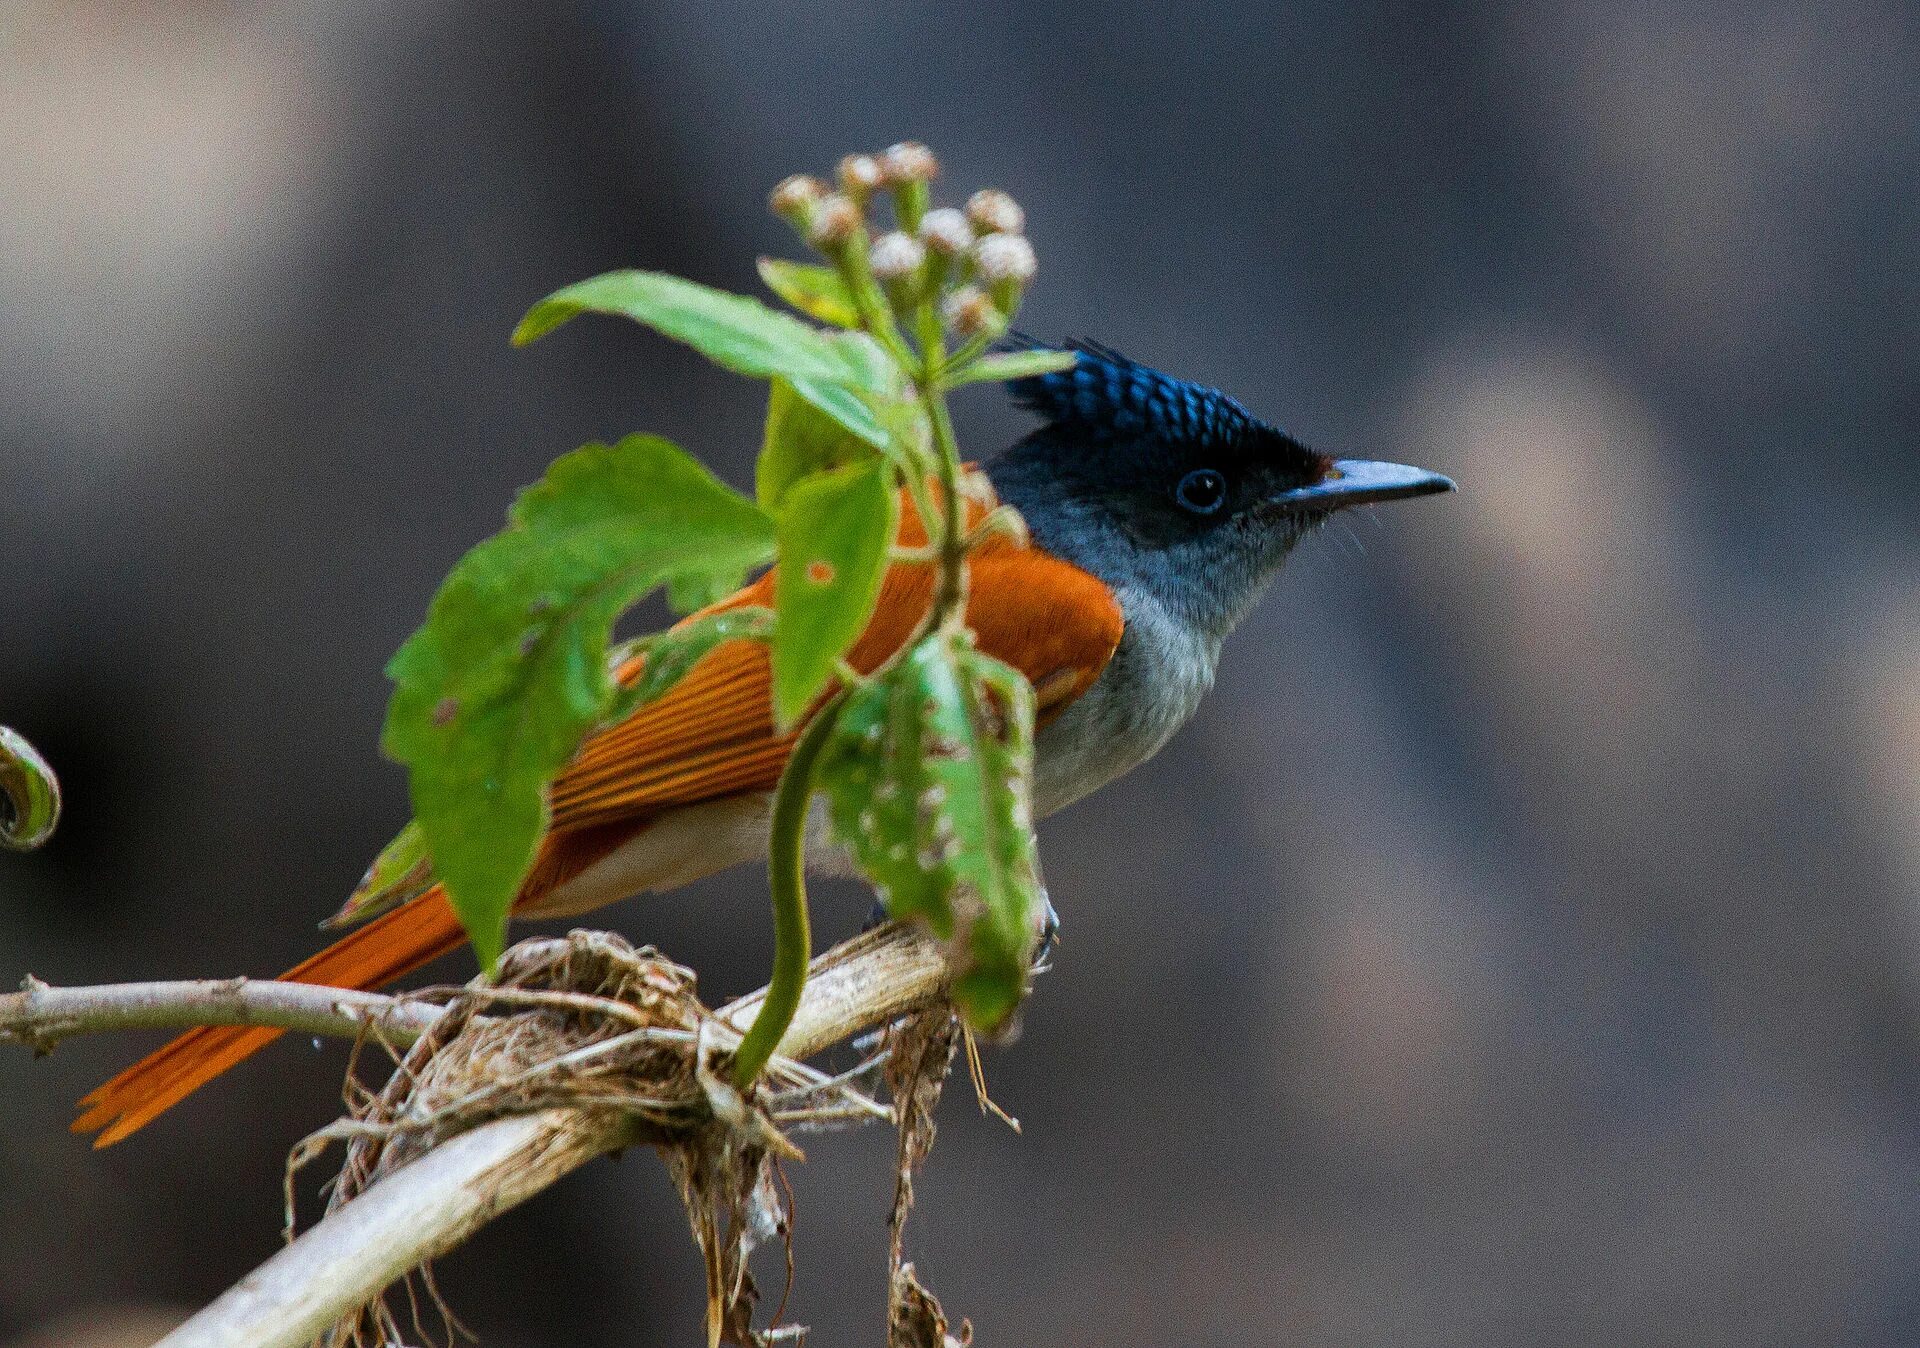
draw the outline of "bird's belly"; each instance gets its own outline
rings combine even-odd
[[[518,917],[538,919],[574,916],[641,893],[669,891],[745,862],[764,860],[768,852],[773,796],[771,792],[745,794],[670,810],[656,817],[611,852],[516,913]],[[816,800],[809,814],[806,843],[807,871],[816,875],[850,877],[856,872],[845,850],[830,841],[824,800]]]

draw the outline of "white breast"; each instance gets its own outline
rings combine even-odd
[[[1036,743],[1035,813],[1046,815],[1094,791],[1150,758],[1187,722],[1212,685],[1220,643],[1175,620],[1152,597],[1123,591],[1120,596],[1128,619],[1116,653],[1093,686],[1041,732]]]

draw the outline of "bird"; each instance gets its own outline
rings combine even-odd
[[[994,496],[1025,520],[1025,540],[994,533],[970,554],[966,618],[980,649],[1024,673],[1037,694],[1032,812],[1050,815],[1147,761],[1190,719],[1211,687],[1224,643],[1302,540],[1341,510],[1454,490],[1451,479],[1420,467],[1324,454],[1257,417],[1225,392],[1160,372],[1090,340],[1063,344],[1075,354],[1071,367],[1010,382],[1012,398],[1039,418],[1033,430],[983,466]],[[643,892],[662,892],[766,854],[773,792],[802,727],[776,727],[767,646],[739,638],[717,646],[665,695],[591,735],[549,788],[550,827],[512,908],[515,918],[570,917]],[[105,1147],[129,1135],[281,1034],[270,1027],[201,1027],[184,1034],[84,1097],[72,1128]],[[465,934],[442,888],[431,884],[281,976],[288,981],[356,989],[380,988],[461,944]],[[933,598],[934,566],[910,554],[928,535],[904,492],[899,539],[904,556],[888,567],[872,619],[846,658],[861,673],[877,669],[916,634]],[[809,829],[808,869],[848,874],[845,856]],[[772,570],[714,608],[773,603]],[[643,656],[615,671],[621,683],[637,678]]]

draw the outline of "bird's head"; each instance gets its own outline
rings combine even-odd
[[[1217,390],[1169,376],[1092,343],[1069,343],[1079,358],[1070,370],[1016,381],[1015,399],[1044,417],[1044,424],[987,466],[999,497],[1021,510],[1039,546],[1100,576],[1123,595],[1149,595],[1217,641],[1241,618],[1297,542],[1342,508],[1449,491],[1454,483],[1440,474],[1399,464],[1325,456],[1254,416],[1236,400]]]

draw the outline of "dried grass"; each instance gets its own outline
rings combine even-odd
[[[804,1336],[798,1327],[759,1331],[752,1324],[759,1293],[746,1266],[755,1249],[777,1238],[786,1248],[788,1285],[792,1276],[791,1220],[781,1161],[803,1159],[787,1133],[894,1120],[895,1112],[861,1087],[885,1065],[894,1084],[893,1044],[904,1032],[914,1053],[914,1165],[932,1139],[926,1052],[912,1027],[936,1018],[951,1024],[947,1011],[921,1013],[884,1037],[855,1070],[835,1077],[777,1056],[750,1100],[729,1085],[727,1063],[740,1035],[700,1003],[694,974],[649,948],[636,949],[613,934],[577,931],[565,938],[527,941],[506,952],[496,981],[409,994],[447,1007],[430,1031],[403,1053],[374,1040],[394,1065],[384,1086],[368,1090],[349,1068],[345,1117],[307,1137],[290,1155],[287,1170],[287,1232],[295,1230],[294,1177],[335,1142],[346,1144],[341,1171],[327,1186],[327,1211],[336,1211],[389,1173],[448,1139],[492,1119],[561,1107],[616,1112],[631,1125],[634,1140],[656,1146],[677,1183],[707,1268],[709,1348],[724,1342],[760,1348]],[[406,1342],[400,1317],[383,1297],[341,1322],[321,1341],[325,1348],[369,1348]],[[436,1308],[447,1340],[465,1332],[434,1288],[430,1266],[405,1281],[408,1329],[425,1342],[421,1297]],[[939,1058],[940,1077],[953,1053],[950,1030]],[[356,1068],[369,1041],[355,1045]]]

